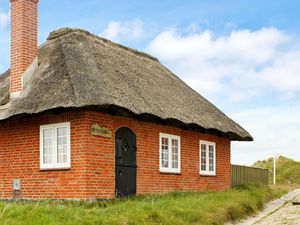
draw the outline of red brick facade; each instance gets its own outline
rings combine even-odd
[[[115,194],[114,133],[119,127],[125,126],[131,128],[137,136],[137,194],[174,191],[196,191],[221,190],[230,188],[230,140],[214,136],[144,121],[140,121],[99,112],[79,110],[55,115],[42,115],[19,118],[14,118],[4,121],[0,121],[0,198],[7,199],[16,197],[23,198],[59,198],[85,199],[114,198]],[[39,145],[39,134],[41,125],[52,124],[62,122],[71,122],[71,170],[41,171],[39,161],[40,154]],[[181,137],[181,174],[163,174],[159,172],[159,132],[177,135]],[[211,141],[216,143],[216,177],[199,176],[199,140]],[[112,139],[90,135],[90,128],[93,123],[97,123],[106,127],[113,131]],[[21,179],[21,192],[13,192],[13,180],[17,178]]]

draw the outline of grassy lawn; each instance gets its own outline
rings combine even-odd
[[[161,195],[155,195],[118,200],[111,200],[107,201],[90,203],[84,202],[65,202],[51,201],[9,202],[11,203],[0,202],[0,224],[29,225],[61,225],[101,224],[106,225],[141,225],[148,224],[153,225],[160,224],[164,225],[213,224],[222,224],[227,221],[241,218],[254,213],[262,208],[267,201],[279,197],[285,193],[285,189],[272,189],[268,187],[259,187],[251,186],[249,187],[241,187],[233,190],[221,192],[199,193],[176,193]]]

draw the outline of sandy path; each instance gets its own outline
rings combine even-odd
[[[292,205],[292,201],[300,201],[300,188],[291,192],[279,199],[273,201],[267,204],[264,210],[256,215],[251,217],[245,220],[234,224],[238,225],[253,225],[251,224],[260,225],[300,225],[300,206]]]
[[[292,225],[300,225],[300,206],[292,205],[292,201],[300,201],[300,194],[298,194],[290,201],[288,201],[281,207],[276,211],[261,220],[254,224],[261,225],[279,225],[283,224]]]

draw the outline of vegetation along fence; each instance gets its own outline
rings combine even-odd
[[[264,169],[260,168],[243,166],[235,165],[231,165],[231,186],[234,187],[238,185],[249,184],[261,184],[268,185],[268,176],[269,174],[268,169]]]

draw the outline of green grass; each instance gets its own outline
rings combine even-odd
[[[262,208],[265,203],[274,198],[281,196],[285,192],[266,187],[248,186],[238,188],[228,191],[204,193],[174,193],[162,195],[154,195],[142,197],[137,197],[119,200],[112,200],[92,203],[84,202],[39,201],[0,202],[0,224],[11,225],[9,224],[20,225],[79,225],[83,224],[124,225],[143,225],[147,224],[152,225],[173,225],[222,224],[227,221],[239,219],[254,213]]]
[[[277,184],[300,185],[300,162],[295,161],[282,156],[281,156],[277,159],[276,166],[276,182]],[[273,181],[273,158],[269,158],[268,160],[259,161],[254,164],[254,166],[269,169],[270,173],[270,183],[274,182]]]

